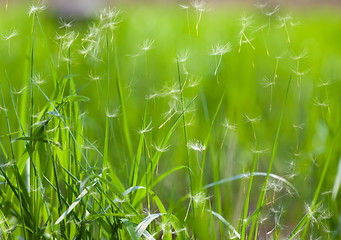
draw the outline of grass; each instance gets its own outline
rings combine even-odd
[[[109,8],[87,20],[59,21],[41,5],[31,2],[24,5],[0,5],[0,155],[0,239],[51,239],[319,239],[337,239],[341,238],[340,207],[340,115],[340,76],[341,50],[337,28],[341,21],[337,10],[312,8],[293,12],[285,8],[213,5],[167,6],[167,10],[162,6],[124,5],[117,9]]]

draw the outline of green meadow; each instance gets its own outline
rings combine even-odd
[[[341,144],[341,44],[341,17],[339,8],[315,7],[261,6],[188,3],[184,6],[173,3],[166,5],[141,4],[125,5],[107,8],[86,19],[60,19],[43,4],[28,2],[24,4],[0,2],[0,239],[281,239],[341,239]]]

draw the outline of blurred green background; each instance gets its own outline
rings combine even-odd
[[[256,168],[256,172],[267,172],[273,142],[287,85],[291,74],[292,79],[277,152],[272,172],[287,179],[295,186],[299,194],[286,191],[286,187],[273,184],[276,189],[269,190],[276,201],[269,209],[284,206],[285,214],[283,235],[291,231],[305,213],[305,204],[310,202],[317,186],[330,144],[341,118],[340,108],[341,72],[341,16],[339,7],[306,6],[298,8],[287,5],[270,15],[275,6],[258,8],[250,4],[218,4],[206,5],[198,23],[200,13],[190,6],[186,9],[174,3],[152,4],[135,3],[129,4],[120,3],[120,21],[113,35],[117,42],[118,61],[124,93],[130,136],[135,153],[137,148],[147,100],[149,98],[147,121],[154,128],[145,135],[150,154],[156,153],[155,146],[159,145],[180,110],[179,102],[177,57],[187,56],[187,62],[179,64],[181,77],[187,84],[183,92],[186,106],[195,98],[186,116],[189,122],[188,135],[190,140],[204,142],[215,112],[223,95],[222,105],[214,123],[206,154],[206,164],[203,170],[204,184],[213,183],[213,167],[218,166],[220,179],[229,178],[249,171],[255,149],[262,149]],[[97,16],[72,20],[72,29],[79,35],[71,48],[72,70],[76,90],[89,82],[79,93],[90,99],[80,104],[80,114],[85,136],[102,152],[105,135],[106,98],[109,94],[109,114],[117,113],[117,117],[110,118],[111,124],[109,146],[110,159],[117,166],[116,173],[125,187],[129,187],[129,155],[122,131],[122,117],[119,98],[114,80],[107,88],[106,41],[97,42],[101,50],[96,59],[81,54],[83,39],[93,21],[97,21]],[[9,4],[7,11],[4,3],[0,3],[0,79],[8,106],[11,100],[6,81],[6,71],[13,89],[17,92],[29,90],[28,72],[25,63],[30,54],[32,23],[28,14],[29,4]],[[34,40],[34,75],[39,74],[43,82],[40,86],[49,97],[54,90],[48,59],[51,58],[57,70],[57,80],[61,82],[68,75],[67,64],[60,49],[57,36],[65,34],[65,29],[60,29],[60,18],[46,10],[39,15],[45,37],[37,24]],[[186,170],[178,170],[153,189],[167,207],[175,203],[175,213],[184,218],[187,209],[176,202],[189,192]],[[221,200],[224,216],[237,226],[243,204],[247,180],[239,180],[221,185]],[[335,201],[331,201],[331,191],[334,183],[341,149],[339,144],[333,152],[332,161],[322,189],[321,199],[331,216],[327,221],[332,230],[338,229],[340,212],[340,193]],[[178,166],[186,165],[186,150],[181,123],[171,138],[169,149],[160,159],[156,176]],[[223,55],[215,77],[214,73],[220,57],[212,55],[212,47],[219,43],[231,43],[231,51]],[[255,181],[252,189],[250,206],[254,210],[263,179],[259,176]],[[7,133],[4,111],[0,110],[0,133],[2,144],[8,149],[10,145],[4,137]],[[39,114],[47,100],[35,89],[35,112]],[[87,154],[92,164],[96,163],[101,167],[101,159],[97,151],[89,150]],[[141,51],[141,44],[147,39],[153,41],[151,49],[137,56]],[[190,151],[191,157],[199,163],[194,168],[200,169],[202,152]],[[7,111],[13,130],[17,132],[15,112]],[[226,119],[237,127],[235,131],[229,131],[224,125]],[[18,35],[6,41],[6,35],[14,29]],[[272,226],[270,221],[263,226],[268,232]],[[250,45],[243,36],[240,46],[241,30],[250,41]],[[243,16],[249,23],[242,31]],[[21,92],[14,96],[20,103]],[[207,195],[214,197],[214,191],[209,190]],[[48,52],[44,38],[46,37],[50,51]],[[17,106],[27,110],[30,106]],[[257,118],[254,123],[247,118]],[[92,76],[98,76],[98,80],[93,80]],[[275,79],[275,85],[269,84]]]

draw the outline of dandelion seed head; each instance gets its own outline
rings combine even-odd
[[[46,79],[45,81],[40,73],[39,73],[35,75],[34,75],[32,79],[34,83],[35,82],[38,86],[39,85],[46,83]]]
[[[297,124],[293,124],[293,127],[297,129],[301,129],[302,130],[304,128],[305,124],[299,124],[295,123]]]
[[[249,117],[245,112],[244,115],[245,119],[246,117],[247,122],[249,122],[253,124],[258,122],[262,119],[261,118],[260,116],[253,118]]]
[[[121,109],[117,108],[112,112],[106,111],[106,116],[109,118],[117,118],[119,116],[120,110]]]
[[[225,44],[221,42],[219,42],[214,46],[212,46],[211,53],[211,55],[223,55],[231,51],[232,48],[230,43],[227,43]]]
[[[79,34],[74,31],[70,31],[68,32],[64,35],[60,36],[59,34],[57,37],[57,39],[60,40],[64,49],[69,49],[74,42],[75,42],[79,35]]]
[[[252,149],[252,151],[251,149],[252,153],[257,154],[261,154],[266,152],[270,149]]]
[[[107,29],[112,31],[117,28],[117,25],[121,22],[119,19],[120,14],[120,10],[116,8],[104,8],[100,14],[100,20],[102,28]]]
[[[192,2],[191,0],[191,5],[196,11],[201,12],[207,11],[206,7],[205,9],[206,3],[206,2],[202,0],[193,0]]]
[[[329,79],[326,81],[320,80],[320,83],[316,86],[319,87],[323,87],[327,86],[331,84],[330,80]]]
[[[142,134],[149,132],[154,128],[152,127],[151,126],[152,122],[150,122],[145,128],[140,130],[139,133]]]
[[[294,70],[296,69],[292,69],[293,73],[296,75],[301,77],[301,76],[305,75],[310,72],[311,69],[309,69],[305,71],[299,71],[301,72]]]
[[[150,39],[147,39],[143,41],[139,46],[139,47],[141,50],[141,51],[145,52],[151,50],[153,48],[154,44],[155,41]]]
[[[199,85],[202,79],[201,77],[195,77],[191,76],[190,78],[189,76],[187,87],[191,88],[195,87]]]
[[[200,207],[204,206],[207,199],[208,199],[210,198],[205,196],[207,195],[203,192],[200,192],[192,196],[191,197],[193,201],[196,205],[196,207]]]
[[[156,146],[158,145],[153,144],[152,145],[155,149],[155,150],[159,152],[163,152],[163,153],[169,150],[170,149],[170,145],[168,145],[163,148]]]
[[[273,10],[269,12],[265,12],[265,15],[269,17],[270,17],[275,14],[275,13],[279,11],[280,8],[278,4],[277,6],[275,6]]]
[[[254,21],[252,16],[246,17],[247,16],[242,16],[240,19],[240,20],[242,27],[243,31],[242,29],[243,32],[247,27],[250,27],[253,23]]]
[[[17,37],[19,33],[17,29],[11,29],[8,33],[4,34],[1,34],[1,35],[0,39],[8,41],[9,40],[15,37],[16,35]]]
[[[275,85],[276,83],[276,82],[269,79],[270,78],[265,77],[263,80],[262,84],[264,88],[270,87]]]
[[[179,4],[179,6],[183,9],[188,9],[190,7],[187,5]]]
[[[201,152],[205,150],[206,148],[207,147],[198,140],[191,140],[193,141],[189,141],[187,145],[189,148],[195,151],[197,151]]]
[[[232,131],[230,132],[236,131],[237,127],[237,125],[235,124],[231,124],[227,118],[225,118],[224,123],[221,125],[225,128],[227,129],[225,130]]]
[[[287,15],[282,17],[283,16],[278,16],[279,27],[281,28],[286,27],[286,25],[292,21],[292,15],[290,14]]]
[[[65,19],[61,18],[60,17],[59,24],[60,24],[59,28],[61,28],[70,29],[72,26],[73,21],[66,21]]]
[[[13,94],[18,95],[24,92],[27,88],[27,86],[24,86],[24,87],[18,90],[14,90],[13,93]]]
[[[329,107],[329,105],[328,101],[321,101],[316,97],[314,100],[314,105],[321,107]]]
[[[300,53],[295,56],[291,57],[295,60],[299,60],[307,57],[308,53],[308,49],[306,48],[304,48]]]
[[[33,15],[31,14],[36,14],[45,10],[46,10],[47,6],[47,5],[46,1],[38,1],[36,5],[32,4],[32,5],[29,10],[29,16]]]
[[[180,63],[185,63],[188,59],[189,53],[189,49],[184,50],[180,51],[177,55],[177,61]]]
[[[100,81],[101,79],[101,77],[96,75],[89,74],[88,77],[89,77],[91,81]]]

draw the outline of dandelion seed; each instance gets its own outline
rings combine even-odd
[[[229,131],[235,131],[237,129],[237,125],[235,124],[230,124],[227,118],[225,118],[224,123],[221,125]]]
[[[254,4],[255,7],[261,9],[263,9],[267,7],[268,5],[268,3],[264,2],[265,3],[258,2]]]
[[[185,49],[187,50],[183,50],[179,52],[181,53],[177,54],[177,58],[176,60],[180,63],[185,63],[188,59],[189,53],[189,49]]]
[[[1,39],[7,41],[8,41],[16,36],[18,36],[19,33],[17,29],[11,29],[8,33],[4,34],[1,35]]]
[[[106,111],[106,116],[109,118],[117,118],[119,114],[120,110],[119,112],[119,108],[118,108],[114,110],[115,111],[111,113],[108,111]]]
[[[222,125],[225,129],[226,127],[226,130],[221,144],[221,148],[223,147],[225,139],[226,139],[227,134],[229,131],[232,132],[236,131],[237,127],[237,125],[235,124],[230,124],[227,118],[225,118],[224,123]]]
[[[192,197],[193,201],[198,205],[196,206],[200,206],[204,205],[206,200],[210,198],[205,196],[207,195],[204,192],[200,192],[198,193],[193,196]]]
[[[141,134],[143,134],[149,132],[154,128],[152,127],[151,126],[152,122],[151,122],[147,125],[148,126],[138,132]]]
[[[309,72],[310,72],[311,69],[308,69],[308,70],[301,72],[297,72],[299,71],[292,70],[294,74],[300,77],[303,77],[301,76],[305,75]]]
[[[10,56],[10,51],[11,45],[10,43],[11,39],[18,35],[20,33],[15,29],[10,30],[7,34],[2,34],[0,37],[0,39],[7,41],[8,41],[8,52]]]
[[[222,55],[226,53],[231,51],[231,44],[229,43],[223,44],[222,42],[218,42],[215,46],[212,46],[211,56],[212,55]]]
[[[142,43],[141,43],[139,47],[140,47],[140,49],[144,52],[148,51],[153,48],[154,42],[156,41],[149,39],[144,40]]]
[[[61,28],[70,29],[72,26],[73,21],[71,21],[67,22],[67,21],[61,18],[60,17],[59,24],[60,24],[59,28]]]
[[[321,80],[320,79],[320,84],[317,85],[317,87],[323,87],[327,86],[331,84],[330,80],[325,81]]]
[[[293,160],[289,162],[287,172],[286,170],[287,174],[287,178],[292,179],[296,176],[299,175],[294,171],[296,171],[296,167],[295,160],[294,162]]]
[[[280,8],[278,4],[277,6],[275,6],[273,10],[269,12],[266,12],[265,15],[270,17],[275,14],[275,13],[279,11]]]
[[[195,151],[197,151],[201,152],[205,150],[206,149],[205,145],[200,142],[201,141],[195,140],[197,141],[189,141],[187,145],[189,148]]]
[[[293,127],[297,129],[301,129],[302,130],[305,124],[293,124]]]
[[[201,0],[195,0],[191,2],[192,7],[196,10],[200,12],[206,11],[205,10],[205,5],[206,5],[205,1]]]
[[[262,149],[264,150],[258,149],[252,149],[252,151],[251,149],[252,153],[257,154],[261,154],[266,152],[270,149]]]
[[[199,31],[199,25],[202,17],[202,13],[208,10],[206,9],[205,8],[205,2],[200,0],[201,1],[195,0],[191,2],[192,7],[198,12],[198,17],[196,27],[196,34],[198,37]]]
[[[186,5],[179,4],[180,7],[184,9],[188,9],[189,7],[190,6]]]
[[[157,98],[157,97],[161,95],[157,92],[155,91],[154,91],[148,95],[146,95],[145,99],[148,99],[149,100]]]
[[[247,122],[254,123],[255,123],[261,120],[261,117],[260,116],[253,118],[249,117],[245,112],[244,114],[245,119],[246,117]]]
[[[212,48],[211,55],[218,56],[219,56],[219,59],[215,70],[214,75],[217,76],[218,69],[220,65],[222,60],[222,56],[228,52],[232,51],[231,50],[231,44],[229,43],[223,44],[222,42],[218,42],[215,46],[212,46]],[[217,80],[218,84],[219,83],[218,81],[218,77]]]
[[[264,88],[270,87],[275,85],[275,81],[269,80],[269,78],[265,77],[263,80],[262,84]]]
[[[278,16],[279,26],[279,28],[284,28],[287,35],[287,39],[290,44],[290,36],[288,31],[288,27],[287,25],[292,22],[292,16],[290,15],[286,15],[288,16],[283,16],[285,17]]]
[[[120,10],[115,8],[105,8],[100,14],[100,18],[101,26],[103,26],[103,29],[107,29],[111,31],[112,31],[117,28],[117,26],[121,21],[119,20]],[[113,40],[113,36],[112,34],[112,38]]]
[[[164,153],[165,152],[169,150],[170,146],[171,145],[167,145],[167,146],[163,148],[156,146],[158,145],[153,144],[152,145],[155,149],[156,151]]]
[[[31,14],[36,14],[43,11],[47,8],[47,5],[46,1],[38,1],[36,5],[34,5],[32,4],[31,8],[29,10],[29,16],[33,15]]]
[[[99,76],[94,75],[90,74],[87,76],[91,79],[89,80],[96,81],[100,81],[101,79],[101,77]]]
[[[306,48],[305,48],[300,52],[301,53],[293,57],[294,60],[299,60],[307,57],[308,53],[308,49]]]
[[[40,85],[46,83],[46,80],[42,79],[42,78],[41,74],[37,74],[34,76],[33,77],[32,81],[36,83],[34,84]]]
[[[251,26],[252,22],[253,22],[252,17],[248,17],[242,16],[241,21],[242,28],[240,32],[239,33],[240,37],[239,44],[239,48],[238,52],[242,51],[241,50],[241,47],[243,43],[248,43],[255,51],[255,47],[252,44],[250,39],[246,36],[245,31],[247,27]]]
[[[259,121],[261,120],[261,119],[260,115],[259,117],[251,118],[245,113],[244,114],[245,119],[246,117],[247,123],[248,121],[251,125],[253,133],[254,138],[256,141],[256,133],[254,125]]]
[[[187,87],[192,88],[198,86],[200,83],[202,78],[200,77],[193,77],[193,76],[189,78],[188,81]]]
[[[82,40],[82,49],[79,53],[83,54],[85,58],[88,54],[96,60],[99,60],[98,55],[99,57],[100,49],[100,44],[98,43],[102,42],[103,38],[104,37],[100,34],[102,33],[102,28],[97,26],[96,24],[92,24],[85,35],[81,40]]]
[[[70,31],[65,34],[66,35],[60,36],[58,34],[57,39],[60,40],[64,49],[70,49],[71,45],[74,43],[77,38],[78,38],[79,34],[73,31]]]
[[[170,95],[174,95],[179,93],[180,91],[176,83],[174,84],[173,85],[169,87],[170,86],[165,87],[161,92],[161,96],[164,97],[166,97]],[[172,98],[176,101],[178,101],[177,96],[173,96],[176,98]],[[171,105],[174,105],[174,101],[173,104]]]
[[[13,91],[13,94],[18,95],[24,92],[27,88],[27,86],[23,87],[22,89],[16,90]]]
[[[320,101],[317,97],[314,99],[314,105],[322,107],[329,107],[329,103],[326,101],[322,101],[324,102]]]

